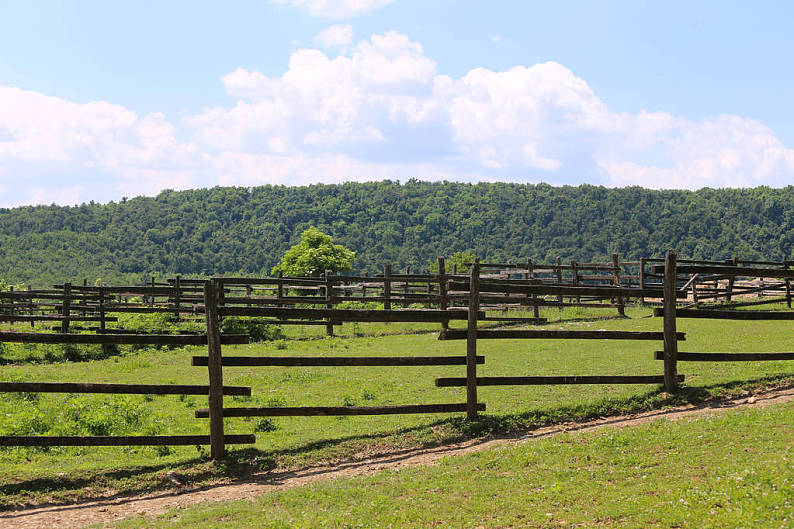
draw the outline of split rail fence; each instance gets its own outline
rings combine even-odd
[[[0,292],[0,321],[16,323],[56,323],[45,332],[0,331],[0,342],[121,345],[207,345],[207,354],[192,357],[191,366],[207,367],[208,385],[140,384],[95,384],[72,382],[0,382],[0,392],[179,394],[208,395],[208,408],[195,410],[195,418],[209,418],[209,435],[127,436],[0,436],[0,446],[210,444],[212,458],[222,458],[227,444],[255,443],[254,435],[226,433],[223,417],[357,415],[464,412],[473,420],[486,406],[476,398],[478,386],[582,384],[662,384],[672,392],[684,378],[677,370],[677,361],[743,361],[794,359],[794,353],[702,353],[677,351],[686,334],[677,331],[677,318],[794,319],[794,312],[725,310],[746,304],[745,295],[760,292],[783,292],[790,303],[789,282],[794,276],[787,263],[761,263],[678,261],[671,250],[664,259],[644,259],[635,263],[620,263],[615,255],[611,263],[573,263],[566,265],[471,263],[467,274],[448,273],[442,257],[436,274],[393,274],[389,265],[381,276],[340,276],[327,273],[322,278],[213,278],[209,280],[175,278],[166,282],[140,286],[57,285],[57,289]],[[436,387],[465,387],[464,402],[433,404],[418,403],[384,406],[225,407],[224,396],[251,395],[251,388],[223,385],[223,368],[285,366],[434,366],[465,365],[465,376],[436,378]],[[303,357],[223,355],[222,345],[249,343],[248,335],[222,334],[222,320],[231,317],[252,318],[259,322],[286,325],[321,325],[332,335],[334,326],[350,322],[427,322],[441,324],[440,340],[466,340],[466,353],[454,356]],[[525,373],[503,377],[478,376],[477,369],[486,359],[477,352],[478,341],[491,339],[540,339],[658,341],[661,346],[655,357],[663,362],[662,372],[631,375],[600,374],[568,376],[537,376]],[[483,328],[479,324],[496,319],[526,323],[542,323],[542,318],[489,317],[488,312],[510,307],[577,305],[623,307],[630,300],[661,300],[657,315],[663,317],[660,331],[563,330]],[[202,334],[137,334],[111,326],[119,313],[171,313],[175,319],[201,319],[206,329]],[[719,309],[705,304],[706,295],[731,301]],[[376,308],[343,308],[346,302],[374,303]],[[745,286],[749,279],[766,281],[763,291]],[[719,286],[706,292],[703,283],[717,280]],[[700,285],[696,301],[688,298],[694,285]],[[450,329],[451,321],[466,322],[466,328]],[[637,266],[635,276],[624,271],[627,266]]]

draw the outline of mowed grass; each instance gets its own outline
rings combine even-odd
[[[226,419],[226,433],[258,433],[255,447],[230,447],[230,458],[223,464],[209,462],[206,447],[151,448],[106,448],[0,449],[0,507],[7,508],[46,501],[62,502],[112,493],[136,493],[172,487],[162,476],[173,469],[194,485],[240,479],[251,473],[276,467],[284,468],[456,441],[464,438],[535,427],[549,423],[581,419],[731,395],[747,389],[790,384],[794,379],[794,362],[680,363],[678,371],[688,376],[683,391],[668,396],[656,385],[479,387],[479,400],[488,406],[481,422],[465,422],[460,414],[362,417],[321,417]],[[464,388],[435,388],[435,376],[465,376],[465,366],[370,368],[234,368],[224,368],[224,384],[252,386],[253,397],[226,397],[226,406],[335,406],[465,402]],[[487,363],[479,368],[480,375],[662,374],[662,363],[653,359],[653,352],[662,346],[661,342],[570,340],[481,340],[478,346]],[[0,366],[2,380],[207,384],[206,368],[190,367],[190,356],[207,354],[205,348],[196,347],[171,350],[149,350],[91,362]],[[296,356],[464,355],[466,341],[438,341],[434,333],[381,335],[393,332],[422,331],[414,326],[360,324],[353,335],[326,339],[283,340],[273,343],[223,347],[226,355]],[[794,328],[788,323],[679,319],[679,330],[687,332],[687,341],[679,343],[681,351],[794,351]],[[208,420],[193,418],[194,408],[206,406],[206,397],[132,396],[128,401],[151,418],[147,424],[159,434],[208,434]],[[550,317],[585,321],[552,322],[543,328],[661,330],[662,318],[646,318],[649,309],[627,309],[628,318],[586,321],[612,311],[543,311]],[[54,394],[40,396],[38,408],[62,411],[82,397]],[[13,418],[25,413],[26,401],[8,395],[0,403],[0,414]],[[100,395],[92,398],[98,403],[111,397]]]
[[[312,527],[335,528],[372,527],[458,527],[499,528],[511,527],[722,528],[790,528],[794,523],[794,403],[758,409],[732,410],[719,415],[694,417],[672,422],[661,419],[646,425],[558,435],[462,456],[447,457],[438,465],[386,471],[364,477],[347,478],[266,494],[250,500],[196,505],[154,518],[139,518],[118,523],[118,528],[201,528],[212,529],[246,527],[282,529]]]

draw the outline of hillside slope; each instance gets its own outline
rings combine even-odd
[[[66,278],[139,279],[150,273],[217,274],[267,272],[307,226],[314,225],[357,253],[356,270],[377,272],[386,261],[401,267],[425,268],[434,257],[466,249],[488,260],[530,257],[546,261],[558,256],[583,260],[606,258],[613,250],[628,258],[661,254],[666,248],[675,247],[681,256],[700,258],[781,258],[794,250],[794,187],[684,191],[656,191],[636,187],[612,189],[587,185],[558,187],[541,184],[421,182],[413,179],[403,184],[391,181],[298,187],[214,188],[175,192],[167,190],[156,197],[141,197],[110,204],[85,204],[75,207],[45,206],[0,209],[0,277],[9,282],[43,284]]]

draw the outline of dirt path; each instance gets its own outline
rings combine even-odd
[[[177,507],[187,506],[202,502],[244,499],[267,493],[336,478],[370,474],[381,470],[435,463],[445,456],[459,455],[500,446],[523,442],[567,432],[591,431],[606,427],[622,427],[641,424],[660,419],[673,420],[700,414],[717,413],[724,410],[741,407],[759,407],[791,401],[794,397],[794,388],[758,394],[752,397],[697,405],[692,405],[623,416],[604,418],[596,421],[555,425],[508,437],[477,439],[458,444],[428,449],[404,451],[367,459],[342,463],[331,466],[314,466],[296,470],[262,473],[243,483],[221,485],[195,490],[179,490],[151,495],[118,497],[87,501],[71,505],[47,506],[0,514],[0,528],[17,528],[21,529],[51,527],[62,529],[80,528],[92,524],[115,521],[139,515],[156,515]]]

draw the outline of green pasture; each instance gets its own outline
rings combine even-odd
[[[787,385],[794,381],[794,363],[778,361],[737,363],[679,363],[679,372],[687,376],[683,389],[672,396],[650,385],[490,387],[479,388],[480,401],[488,406],[480,422],[466,422],[461,414],[364,417],[321,417],[226,419],[226,433],[257,433],[257,445],[231,447],[228,461],[216,464],[207,459],[207,447],[0,449],[0,509],[48,501],[58,502],[113,493],[139,493],[172,486],[162,476],[172,469],[194,484],[230,481],[264,469],[289,467],[450,442],[464,438],[530,428],[554,422],[581,419],[726,396],[762,387]],[[464,376],[465,366],[440,367],[286,367],[224,368],[224,384],[252,386],[253,397],[226,397],[226,406],[335,406],[465,402],[465,388],[435,388],[435,376]],[[206,398],[193,396],[21,395],[5,394],[0,402],[0,435],[66,434],[208,434],[208,420],[193,418],[194,409],[206,406]],[[486,357],[486,364],[478,368],[481,375],[525,375],[662,374],[662,364],[652,358],[662,342],[559,340],[480,340],[478,353]],[[284,339],[258,344],[223,347],[224,355],[292,356],[465,355],[465,341],[438,341],[434,325],[345,324],[336,338],[322,338],[323,329],[288,329]],[[0,366],[1,380],[148,383],[207,384],[206,368],[190,367],[190,356],[207,354],[204,347],[172,349],[124,350],[114,356],[86,362],[19,362]],[[787,322],[695,320],[678,320],[688,339],[678,345],[681,351],[794,351],[794,326]],[[541,313],[551,321],[544,328],[640,330],[662,330],[662,318],[651,318],[649,308],[628,308],[626,318],[615,318],[613,311],[546,310]]]
[[[646,425],[604,429],[585,433],[569,433],[442,460],[440,464],[380,472],[366,477],[345,478],[263,495],[250,500],[197,505],[172,511],[157,518],[138,518],[117,523],[119,528],[195,528],[212,529],[246,527],[282,529],[312,527],[335,528],[371,527],[386,528],[495,528],[518,527],[548,528],[601,527],[630,528],[789,528],[794,522],[794,444],[794,405],[790,403],[758,409],[732,410],[719,415],[688,418],[673,422],[661,419]]]

